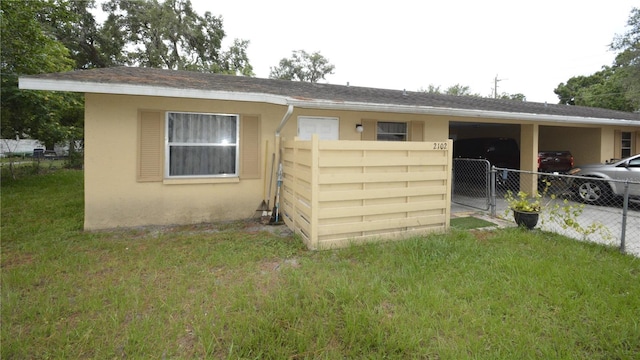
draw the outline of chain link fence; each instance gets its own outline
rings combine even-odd
[[[534,228],[564,235],[578,240],[595,242],[615,247],[626,253],[640,256],[640,195],[640,182],[632,180],[604,180],[590,177],[534,172],[493,167],[485,160],[473,159],[453,159],[453,177],[452,202],[489,212],[493,216],[515,222],[513,212],[510,207],[509,200],[518,201],[521,194],[528,203],[537,201],[540,205],[539,217]]]
[[[640,182],[632,181],[609,180],[605,181],[597,178],[559,174],[541,173],[499,168],[493,168],[490,173],[491,184],[490,207],[491,215],[509,218],[513,216],[509,199],[533,201],[538,201],[540,205],[538,228],[583,241],[590,241],[617,247],[624,252],[640,256],[640,198],[633,198],[631,194],[640,194]]]
[[[469,207],[482,210],[489,210],[490,202],[490,176],[491,166],[489,161],[481,159],[456,159],[453,159],[453,175],[452,202]]]

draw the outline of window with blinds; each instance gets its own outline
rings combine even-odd
[[[632,133],[630,132],[622,132],[621,135],[621,157],[624,158],[628,157],[632,155],[632,139],[631,137]]]
[[[377,141],[407,141],[407,124],[399,122],[377,122]]]

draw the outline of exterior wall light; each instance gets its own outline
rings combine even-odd
[[[363,132],[363,125],[361,124],[356,124],[355,128],[356,132],[361,133]]]

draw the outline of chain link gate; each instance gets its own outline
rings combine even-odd
[[[491,166],[488,160],[480,159],[454,158],[453,161],[453,171],[452,202],[461,205],[486,211],[489,210],[490,202],[490,180]]]

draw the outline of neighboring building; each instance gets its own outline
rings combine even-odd
[[[20,139],[16,140],[8,139],[0,139],[0,157],[4,157],[10,154],[22,156],[33,156],[35,151],[36,152],[40,151],[42,154],[45,150],[46,146],[38,140],[26,139]],[[68,144],[55,144],[53,151],[59,156],[67,156],[69,152],[69,148]],[[82,149],[82,141],[76,141],[76,149],[77,151]]]
[[[25,155],[32,155],[34,149],[43,149],[46,147],[37,140],[27,139],[21,139],[17,140],[11,139],[0,139],[0,156],[3,157],[10,155],[8,154]]]
[[[264,195],[272,166],[272,153],[279,160],[279,145],[282,139],[307,138],[315,132],[321,139],[440,142],[447,139],[483,136],[503,136],[516,138],[521,148],[521,168],[528,170],[537,169],[537,149],[571,150],[577,164],[602,161],[640,152],[640,114],[593,108],[392,90],[287,81],[158,69],[119,67],[20,77],[20,89],[65,91],[85,93],[85,229],[95,229],[156,224],[180,224],[239,219],[253,216]]]

